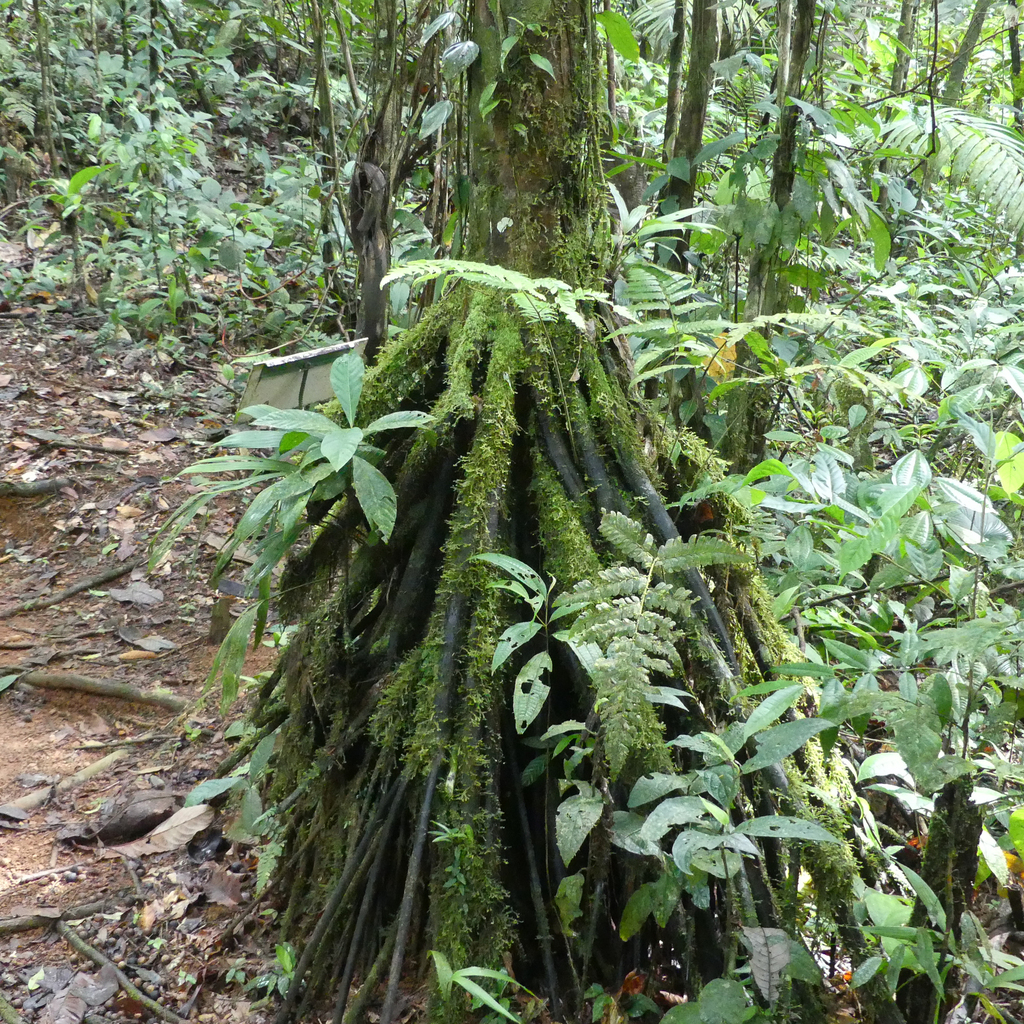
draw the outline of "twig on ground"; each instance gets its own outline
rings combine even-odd
[[[97,575],[86,580],[82,580],[63,590],[44,598],[33,599],[8,608],[0,609],[0,621],[22,613],[52,606],[84,590],[90,589],[125,575],[146,562],[148,556],[143,555],[127,561],[118,566],[110,567]]]
[[[10,802],[14,806],[24,810],[31,810],[42,806],[55,788],[58,794],[65,792],[84,782],[105,770],[121,759],[127,756],[127,750],[122,749],[114,751],[83,769],[77,773],[59,782],[55,787],[45,786]]]
[[[83,863],[79,862],[71,865],[58,866],[21,876],[13,881],[11,888],[27,882],[37,880],[55,874],[78,869],[87,866]]]
[[[98,680],[72,673],[47,672],[36,670],[25,673],[16,681],[20,684],[25,684],[46,689],[73,690],[100,696],[117,698],[143,704],[157,706],[176,713],[180,712],[186,707],[186,702],[167,694],[149,694],[129,684],[108,680]]]
[[[145,900],[146,897],[141,885],[140,879],[132,867],[128,858],[123,854],[119,854],[120,859],[133,884],[135,890],[140,899]]]
[[[57,930],[71,947],[101,967],[109,967],[115,974],[122,988],[133,998],[139,1002],[157,1017],[172,1024],[184,1024],[184,1019],[151,998],[137,988],[119,968],[100,952],[80,938],[77,933],[61,919],[56,924]]]

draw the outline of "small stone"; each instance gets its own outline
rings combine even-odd
[[[79,875],[75,872],[70,870],[64,872],[62,876],[65,881],[70,882],[77,882]]]
[[[24,713],[21,717],[22,722],[29,723],[33,722],[33,716],[29,713]]]

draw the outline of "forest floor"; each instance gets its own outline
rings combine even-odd
[[[218,499],[199,530],[183,537],[151,573],[145,564],[151,539],[191,490],[176,474],[206,454],[205,444],[232,423],[236,401],[211,361],[184,365],[156,346],[141,347],[126,336],[106,342],[98,333],[105,319],[36,308],[0,312],[0,764],[0,991],[26,1021],[131,1020],[162,1015],[72,947],[67,925],[165,1010],[164,1019],[261,1021],[271,1013],[259,1004],[260,990],[244,984],[262,976],[277,983],[268,909],[254,903],[256,857],[248,847],[224,838],[232,823],[222,808],[212,822],[188,816],[144,845],[110,849],[137,839],[181,806],[190,789],[214,772],[239,728],[218,713],[219,691],[200,699],[217,645],[210,642],[211,608],[231,603],[209,585],[215,551],[236,523],[237,498]],[[151,697],[160,693],[182,701],[182,712],[131,700],[49,687],[70,675],[129,684]],[[5,485],[57,480],[65,481],[56,492],[14,497]],[[278,651],[263,645],[251,653],[244,672],[252,677],[272,666]],[[79,784],[56,786],[97,762],[101,771]],[[244,565],[231,564],[226,589],[237,593]],[[90,585],[43,608],[68,587]],[[247,709],[243,699],[230,710],[237,722]],[[42,685],[17,682],[30,670]]]

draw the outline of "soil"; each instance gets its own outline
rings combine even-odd
[[[32,915],[51,919],[76,907],[98,904],[98,913],[76,913],[72,926],[83,939],[117,964],[134,984],[166,1008],[191,1019],[261,1021],[271,1013],[259,1001],[264,989],[244,986],[263,975],[275,985],[280,975],[267,925],[274,911],[255,895],[258,849],[223,838],[231,833],[232,804],[218,801],[207,831],[192,838],[187,825],[164,852],[112,854],[90,836],[115,807],[141,802],[168,817],[227,754],[247,709],[246,694],[222,717],[214,688],[202,695],[217,645],[210,643],[211,608],[221,596],[210,584],[215,552],[236,521],[245,494],[218,499],[151,572],[144,559],[155,534],[195,488],[179,472],[208,453],[206,443],[227,431],[237,402],[212,360],[180,356],[104,328],[107,319],[45,310],[0,318],[0,487],[63,479],[59,491],[26,497],[0,496],[0,982],[0,991],[25,1020],[54,1020],[75,970],[96,976],[99,968],[78,955],[53,927],[24,929]],[[20,685],[17,677],[29,670],[129,683],[143,692],[166,692],[186,702],[181,714],[133,701]],[[154,1013],[121,989],[102,1004],[88,1007],[89,1021],[149,1019]],[[58,792],[55,785],[116,750],[121,759],[81,784]],[[27,602],[39,602],[118,568],[127,571],[47,607],[21,610]],[[278,651],[262,645],[249,653],[244,674],[253,678],[272,667]],[[27,811],[11,805],[38,789],[46,801]],[[246,567],[232,562],[225,576],[240,585]],[[229,599],[236,614],[246,601]]]

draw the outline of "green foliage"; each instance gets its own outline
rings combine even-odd
[[[400,411],[381,416],[361,428],[355,427],[364,371],[362,358],[351,350],[333,362],[330,377],[338,402],[350,426],[345,429],[320,413],[300,409],[282,410],[260,405],[243,410],[258,429],[236,432],[217,444],[221,447],[273,451],[273,455],[260,456],[248,454],[217,456],[199,461],[182,472],[209,484],[206,489],[192,496],[164,526],[149,563],[155,565],[189,525],[220,494],[260,487],[218,557],[214,572],[219,575],[242,544],[250,543],[255,559],[247,574],[260,599],[235,620],[213,663],[207,685],[220,675],[222,682],[222,706],[226,709],[237,696],[239,675],[252,631],[256,631],[255,644],[260,642],[269,603],[271,574],[306,530],[305,512],[309,501],[335,501],[350,487],[371,528],[385,543],[390,537],[396,521],[396,496],[390,483],[374,464],[383,453],[365,440],[384,431],[426,428],[433,417],[418,411]],[[204,478],[219,472],[245,475],[210,485]]]

